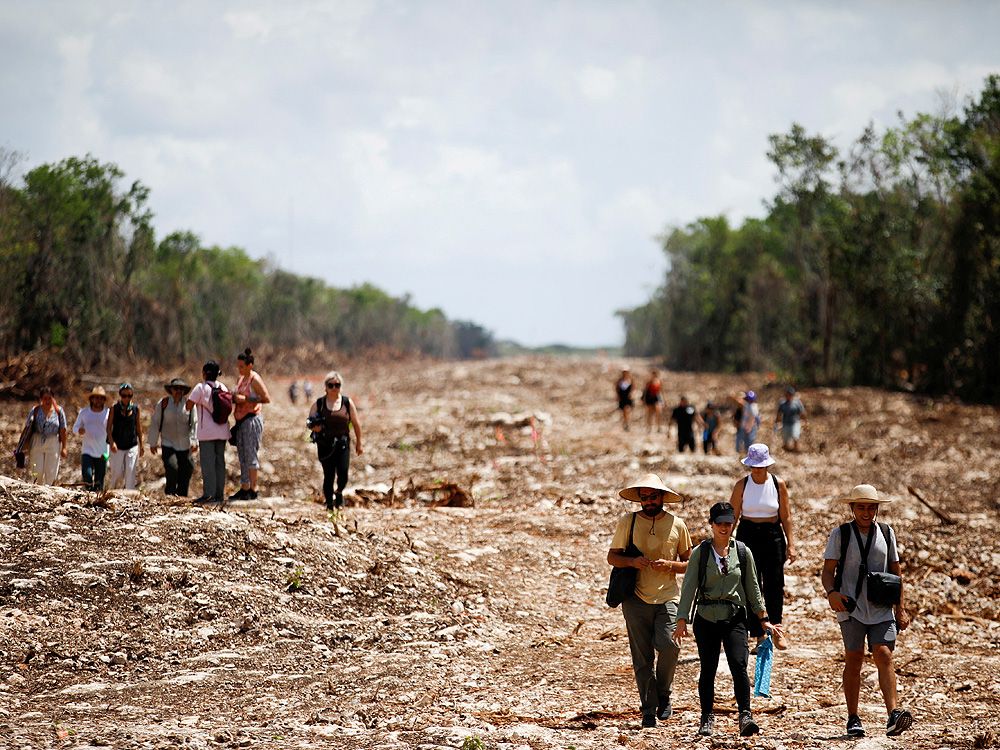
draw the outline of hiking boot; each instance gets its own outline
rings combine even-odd
[[[641,724],[642,728],[652,728],[656,727],[657,721],[655,715],[643,715]]]
[[[242,488],[235,493],[229,496],[228,498],[230,501],[234,501],[247,499],[249,490]]]
[[[258,498],[258,494],[256,490],[251,489],[247,490],[246,499],[251,500],[255,500]]]
[[[758,734],[760,731],[759,727],[753,719],[750,711],[741,711],[739,715],[739,732],[740,736],[746,737]]]
[[[658,706],[656,715],[659,720],[666,720],[670,718],[672,714],[672,708],[669,697],[665,701],[661,701]]]
[[[898,709],[894,709],[890,714],[888,720],[886,734],[888,736],[897,736],[907,729],[910,728],[913,722],[913,718],[909,711]]]
[[[706,714],[701,716],[701,722],[697,734],[701,736],[709,736],[712,734],[714,726],[714,714]]]
[[[850,715],[847,721],[846,732],[849,737],[858,738],[865,736],[865,731],[859,716],[857,715]]]

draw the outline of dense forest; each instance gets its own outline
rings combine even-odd
[[[246,346],[269,346],[279,350],[317,343],[346,354],[378,349],[393,353],[418,353],[438,357],[477,357],[495,354],[493,336],[477,324],[450,320],[438,309],[423,311],[368,284],[348,289],[333,288],[320,280],[292,274],[235,247],[204,247],[194,232],[176,232],[157,240],[152,223],[148,189],[137,181],[123,189],[124,176],[117,166],[87,156],[39,166],[26,173],[18,185],[11,178],[20,157],[12,151],[0,151],[0,274],[6,290],[0,297],[0,356],[41,349],[55,352],[83,368],[136,358],[170,363],[235,353]]]
[[[963,111],[909,118],[900,113],[898,125],[879,131],[870,125],[843,154],[827,139],[794,124],[788,133],[770,136],[768,156],[776,169],[778,189],[763,218],[748,219],[735,228],[723,217],[703,218],[668,232],[661,240],[669,264],[663,283],[644,306],[620,312],[626,327],[626,354],[662,357],[673,370],[772,371],[782,378],[808,383],[896,386],[996,402],[1000,395],[1000,77],[993,75]]]

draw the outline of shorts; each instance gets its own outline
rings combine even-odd
[[[839,622],[841,629],[846,652],[854,652],[863,651],[866,636],[870,653],[877,645],[887,645],[890,650],[894,649],[897,634],[895,621],[891,620],[869,625],[862,623],[852,617]]]
[[[797,421],[790,424],[782,424],[782,437],[785,442],[799,440],[801,433],[801,422]]]

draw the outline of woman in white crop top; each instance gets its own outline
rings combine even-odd
[[[770,457],[768,446],[761,443],[753,443],[741,463],[750,468],[750,474],[737,481],[733,488],[730,501],[739,524],[735,537],[750,548],[757,564],[758,577],[767,610],[773,623],[781,625],[784,593],[784,566],[786,561],[793,562],[797,558],[793,538],[793,525],[786,483],[767,469],[776,462]],[[759,641],[763,640],[763,631],[756,622],[749,622],[750,634]],[[781,630],[775,632],[775,646],[781,649],[788,648]]]

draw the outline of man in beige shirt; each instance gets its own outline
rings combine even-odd
[[[625,500],[641,503],[641,511],[624,515],[619,521],[607,557],[608,563],[616,567],[635,567],[638,571],[635,593],[621,604],[628,634],[633,668],[639,693],[643,727],[655,727],[657,719],[665,720],[672,714],[671,687],[680,651],[672,641],[680,592],[675,575],[685,573],[692,546],[689,531],[681,518],[664,510],[664,503],[680,502],[682,496],[669,488],[653,473],[618,492]],[[641,554],[635,557],[627,555],[630,538]]]

